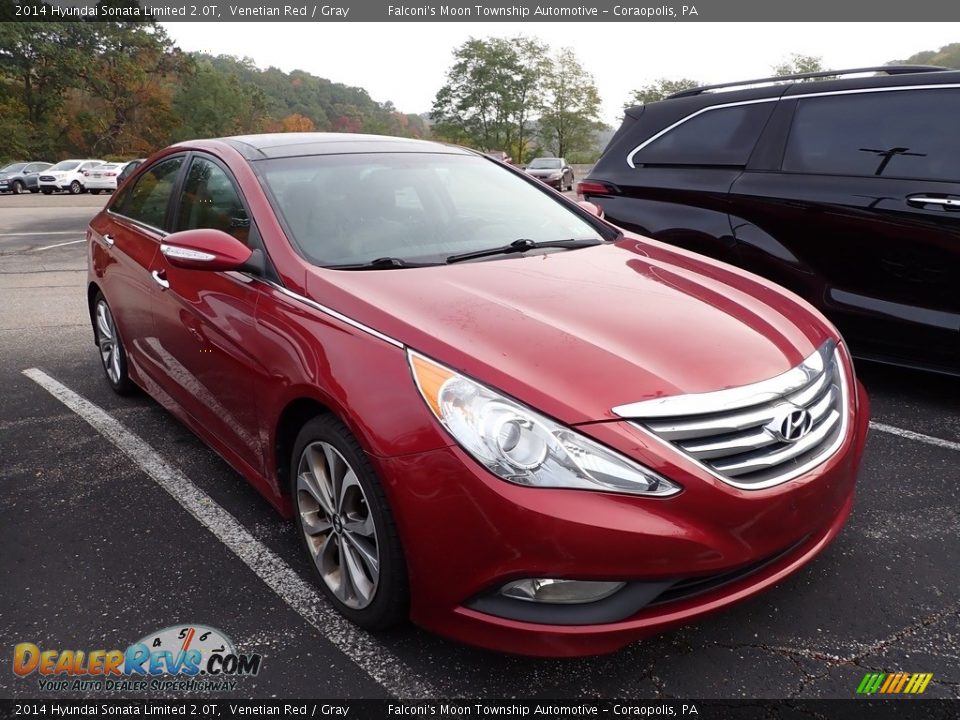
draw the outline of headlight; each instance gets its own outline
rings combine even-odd
[[[506,481],[527,486],[596,490],[662,497],[673,495],[681,490],[680,486],[566,426],[560,424],[487,387],[409,350],[408,359],[417,385],[429,408],[460,445],[489,471]]]

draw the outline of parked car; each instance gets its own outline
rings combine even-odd
[[[126,179],[126,178],[133,174],[136,169],[142,165],[145,159],[141,158],[130,161],[125,164],[117,178],[117,182],[118,188]]]
[[[955,127],[960,107],[960,72],[922,66],[891,66],[838,72],[816,73],[758,81],[686,90],[663,101],[626,110],[623,123],[579,192],[602,207],[610,221],[635,232],[727,261],[764,276],[796,292],[831,318],[861,358],[960,374],[960,297],[955,286],[960,274],[960,138]],[[823,75],[833,78],[814,83],[802,82]]]
[[[470,151],[435,143],[398,138],[297,133],[185,142],[158,152],[96,214],[88,229],[88,307],[107,383],[120,394],[140,385],[215,449],[285,516],[293,518],[319,584],[341,614],[367,629],[385,628],[406,618],[450,638],[519,654],[581,655],[611,651],[642,636],[700,617],[772,586],[810,561],[837,535],[850,510],[868,424],[869,406],[840,335],[815,310],[792,294],[734,267],[622,231],[596,217],[596,208],[558,196],[528,175]]]
[[[48,195],[59,190],[75,194],[83,193],[85,189],[83,172],[104,163],[102,160],[64,160],[42,172],[39,176],[39,190]]]
[[[560,191],[573,189],[575,177],[572,169],[563,158],[540,157],[533,160],[525,169],[528,173]]]
[[[117,189],[119,179],[125,167],[129,163],[105,163],[82,171],[84,189],[94,195],[98,194],[102,191],[112,192]]]
[[[0,169],[0,193],[10,192],[14,194],[21,194],[28,190],[34,193],[38,192],[38,174],[52,165],[46,162],[17,162]]]

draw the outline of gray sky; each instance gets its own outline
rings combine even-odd
[[[176,23],[163,24],[171,36],[183,50],[252,57],[259,67],[277,66],[286,72],[298,68],[343,84],[364,87],[376,101],[391,100],[402,112],[419,113],[430,109],[434,95],[443,84],[453,48],[470,37],[526,35],[537,37],[555,49],[570,46],[596,81],[603,103],[603,120],[614,123],[631,90],[661,77],[689,77],[706,82],[721,82],[769,75],[771,67],[793,53],[821,56],[827,68],[845,68],[881,64],[960,40],[960,23],[655,23],[633,22],[611,23],[309,23]]]

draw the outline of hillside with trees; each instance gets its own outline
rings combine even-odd
[[[0,22],[0,160],[39,158],[54,161],[68,157],[126,158],[146,155],[170,143],[183,139],[244,133],[310,130],[364,132],[421,137],[429,135],[429,125],[419,116],[399,113],[390,102],[375,102],[363,88],[350,87],[300,70],[258,69],[250,59],[183,53],[160,25],[150,22]]]

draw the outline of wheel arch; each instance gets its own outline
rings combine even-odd
[[[95,300],[98,294],[102,294],[102,291],[96,282],[89,282],[87,290],[87,303],[89,316],[93,333],[93,341],[96,346],[97,344],[95,306]]]

